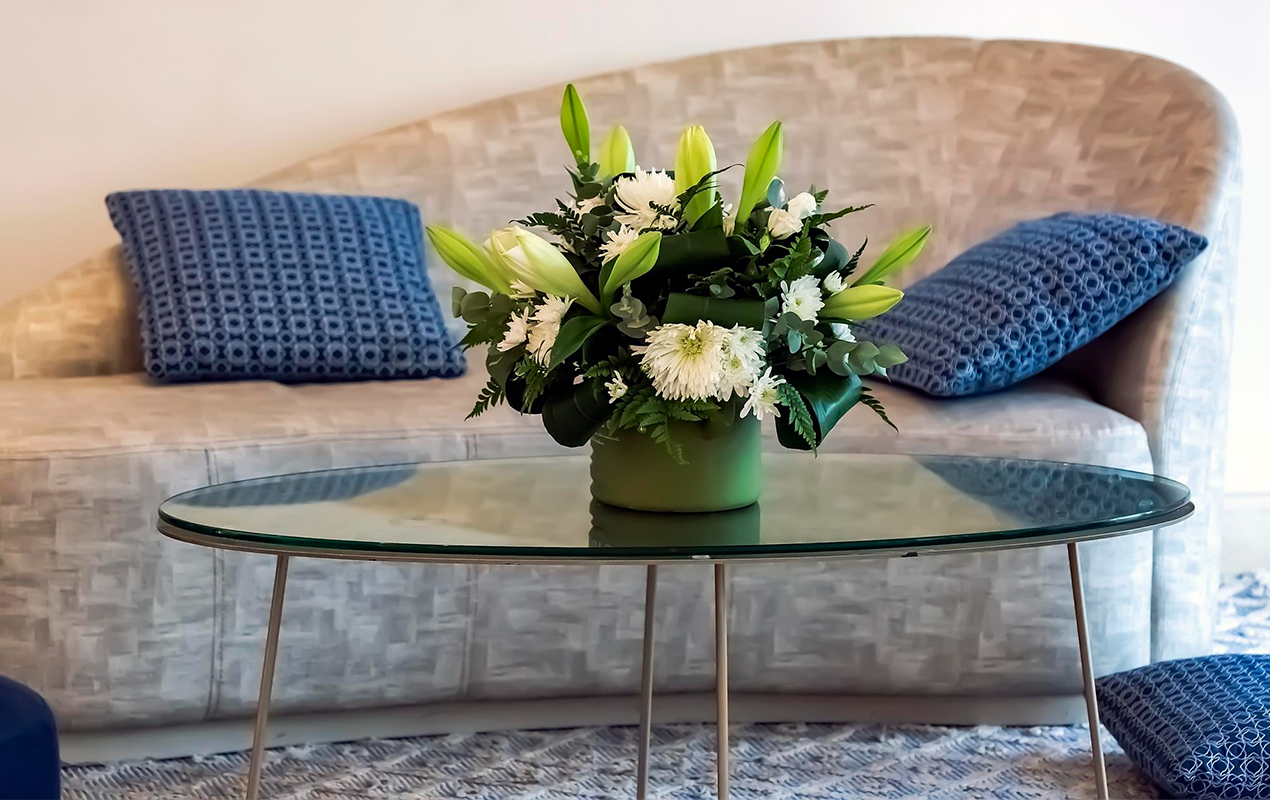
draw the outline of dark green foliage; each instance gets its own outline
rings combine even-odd
[[[499,404],[504,398],[503,386],[495,379],[491,377],[479,394],[476,402],[472,410],[465,419],[469,420],[478,417],[491,408]]]

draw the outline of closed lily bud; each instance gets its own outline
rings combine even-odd
[[[571,82],[566,88],[562,100],[560,116],[562,132],[573,156],[579,165],[590,163],[590,133],[588,116],[579,94]]]
[[[736,225],[744,226],[756,204],[766,196],[769,186],[779,170],[783,152],[783,138],[781,122],[775,121],[758,138],[751,147],[746,163],[741,196],[737,206]]]
[[[511,277],[510,272],[491,259],[487,253],[474,243],[454,230],[440,226],[428,226],[426,230],[430,241],[442,260],[458,274],[468,279],[481,284],[494,291],[504,293],[509,293]]]
[[[596,314],[601,314],[601,306],[597,299],[585,285],[573,266],[559,249],[544,239],[524,229],[515,229],[515,236],[524,257],[525,266],[516,266],[521,281],[536,290],[554,296],[572,298]],[[509,260],[508,264],[515,263]]]
[[[503,229],[492,231],[485,243],[485,247],[493,261],[503,268],[509,276],[509,280],[517,278],[529,268],[528,261],[516,237],[519,226],[511,226]]]
[[[863,275],[855,281],[854,285],[881,283],[886,277],[902,269],[916,259],[921,252],[931,232],[931,226],[927,225],[912,229],[902,234],[894,240]]]
[[[716,155],[711,141],[702,126],[688,126],[684,130],[679,141],[675,161],[674,190],[678,196],[717,169]],[[694,195],[685,208],[685,217],[690,224],[694,222],[717,202],[716,182],[712,179],[703,190]]]
[[[639,236],[623,250],[607,271],[604,282],[601,288],[605,306],[609,305],[618,289],[650,271],[656,263],[659,256],[662,233],[655,231],[647,231]]]
[[[611,177],[624,173],[634,172],[636,166],[635,155],[629,134],[623,126],[617,125],[612,128],[602,143],[598,161],[600,178]]]
[[[878,316],[894,307],[904,296],[900,290],[880,285],[857,285],[834,294],[826,300],[819,316],[824,319],[837,319],[851,321],[863,320]]]

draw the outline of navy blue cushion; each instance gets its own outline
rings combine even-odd
[[[1204,237],[1181,227],[1152,220],[1108,213],[1081,215],[1067,213],[1021,223],[960,255],[940,271],[911,285],[899,306],[865,325],[872,339],[900,345],[911,360],[887,371],[893,381],[938,396],[965,396],[1004,388],[1038,373],[1101,334],[1167,287],[1184,267],[1208,245]]]
[[[1102,721],[1136,765],[1161,788],[1178,798],[1270,798],[1270,656],[1248,655],[1222,655],[1162,662],[1101,678],[1096,685]]]
[[[60,763],[57,734],[54,716],[45,701],[31,689],[9,679],[0,676],[0,800],[55,800],[60,797]]]
[[[113,193],[105,200],[113,223],[123,239],[124,253],[138,291],[146,371],[162,381],[261,379],[295,382],[459,376],[464,370],[464,360],[445,329],[442,313],[424,269],[422,233],[417,207],[400,199],[244,190],[204,191],[156,190]]]

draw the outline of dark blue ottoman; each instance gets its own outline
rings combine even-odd
[[[0,676],[0,800],[57,800],[60,796],[60,763],[56,727],[53,713],[44,700],[32,690],[14,681]]]
[[[1202,800],[1244,800],[1248,798],[1270,798],[1270,655],[1221,655],[1162,662],[1103,677],[1097,681],[1097,694],[1103,722],[1135,764],[1172,797]]]

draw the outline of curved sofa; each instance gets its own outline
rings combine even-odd
[[[877,205],[842,222],[882,241],[913,221],[932,221],[938,234],[909,281],[1014,221],[1063,210],[1110,209],[1162,218],[1203,232],[1212,245],[1173,288],[1052,372],[1007,391],[969,399],[935,400],[896,388],[878,389],[902,432],[897,436],[867,413],[853,414],[833,433],[832,450],[1021,455],[1158,471],[1192,486],[1199,512],[1174,529],[1082,546],[1095,662],[1101,673],[1206,651],[1213,623],[1218,557],[1215,499],[1220,492],[1239,186],[1237,138],[1229,109],[1215,89],[1183,68],[1143,55],[1066,44],[952,39],[865,39],[793,44],[714,54],[579,81],[595,126],[626,123],[642,163],[670,163],[681,123],[705,124],[723,159],[741,158],[753,136],[775,117],[786,121],[786,181],[829,186],[837,201]],[[153,726],[241,717],[254,708],[273,565],[270,558],[207,550],[167,540],[155,533],[155,507],[166,496],[199,485],[284,471],[371,463],[532,455],[558,451],[536,419],[501,410],[469,423],[462,419],[483,380],[479,359],[463,380],[288,386],[265,382],[158,386],[140,372],[136,310],[117,247],[69,270],[32,295],[0,309],[0,646],[5,672],[42,692],[68,731]],[[274,702],[279,712],[632,694],[638,685],[643,575],[637,568],[401,566],[297,560],[292,564]],[[738,566],[734,571],[732,682],[737,692],[984,698],[1078,695],[1079,666],[1065,558],[1061,547],[892,561]],[[438,115],[355,141],[264,178],[256,187],[401,196],[419,204],[425,218],[480,232],[547,204],[566,188],[556,86]],[[693,692],[711,687],[709,570],[686,566],[663,570],[657,692]],[[434,257],[431,275],[442,298],[454,280]]]

